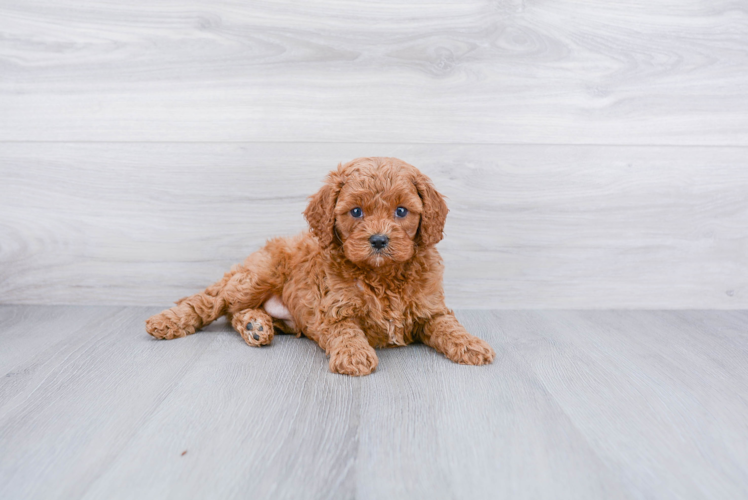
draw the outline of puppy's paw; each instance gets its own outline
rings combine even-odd
[[[273,320],[268,314],[261,310],[255,309],[249,309],[235,314],[232,318],[232,325],[237,332],[239,332],[247,344],[251,346],[257,347],[270,344],[273,340],[274,334]]]
[[[378,364],[378,359],[375,351],[365,340],[358,342],[343,342],[330,352],[330,356],[329,367],[331,372],[347,375],[356,376],[361,376],[370,374],[375,370]]]
[[[149,334],[158,339],[173,339],[187,336],[195,332],[194,327],[190,326],[185,327],[180,325],[180,318],[176,312],[170,309],[153,316],[146,321],[146,330]]]
[[[481,339],[469,334],[459,336],[453,343],[452,341],[444,353],[449,359],[459,364],[472,365],[482,365],[489,364],[495,359],[495,352],[488,343]]]

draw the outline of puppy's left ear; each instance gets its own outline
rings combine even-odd
[[[443,239],[443,231],[448,211],[446,203],[443,196],[437,191],[428,177],[419,173],[414,182],[420,197],[423,203],[423,209],[417,240],[421,245],[426,246],[434,245]]]
[[[336,205],[338,196],[343,184],[340,174],[340,165],[337,171],[330,172],[327,178],[325,185],[315,194],[310,197],[308,206],[304,212],[304,216],[309,224],[312,233],[318,240],[323,248],[329,247],[335,240],[334,230],[335,216],[334,210]]]

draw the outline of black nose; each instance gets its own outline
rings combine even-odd
[[[380,234],[375,234],[370,237],[369,240],[372,247],[378,250],[385,248],[388,244],[389,240],[388,236]]]

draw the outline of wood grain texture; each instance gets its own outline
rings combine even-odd
[[[328,373],[324,353],[309,340],[279,335],[269,348],[251,349],[223,321],[185,339],[155,342],[143,330],[143,321],[155,308],[4,306],[0,308],[0,343],[12,338],[26,342],[15,349],[29,352],[49,330],[51,318],[58,317],[58,339],[33,355],[20,356],[0,369],[0,394],[14,396],[0,405],[0,497],[18,499],[97,498],[359,498],[428,498],[709,499],[744,498],[748,493],[748,432],[744,417],[748,412],[748,312],[744,311],[493,311],[457,311],[466,328],[489,341],[498,351],[495,363],[485,367],[457,366],[424,346],[379,350],[380,368],[370,377],[355,379]],[[30,335],[16,337],[20,324]],[[80,325],[69,322],[79,314]]]
[[[5,144],[0,155],[0,303],[163,305],[204,288],[272,236],[292,235],[306,227],[301,214],[308,196],[318,189],[326,172],[341,162],[362,155],[398,156],[424,170],[448,198],[450,209],[445,240],[438,246],[446,262],[445,286],[449,305],[464,308],[748,308],[748,179],[747,148],[341,144],[103,144]]]
[[[735,0],[600,1],[395,1],[213,2],[194,0],[107,2],[89,0],[60,3],[47,0],[5,0],[0,7],[0,141],[310,141],[367,142],[748,145],[748,7]]]

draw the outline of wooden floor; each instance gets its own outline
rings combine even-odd
[[[735,499],[748,496],[748,311],[464,311],[457,314],[470,331],[490,341],[498,353],[494,364],[485,368],[454,365],[423,345],[381,351],[378,372],[362,379],[329,374],[324,353],[312,341],[281,335],[267,348],[251,349],[222,321],[191,337],[172,341],[154,341],[144,332],[143,321],[157,309],[140,307],[2,306],[0,318],[0,498],[252,498],[429,498],[698,498]]]

